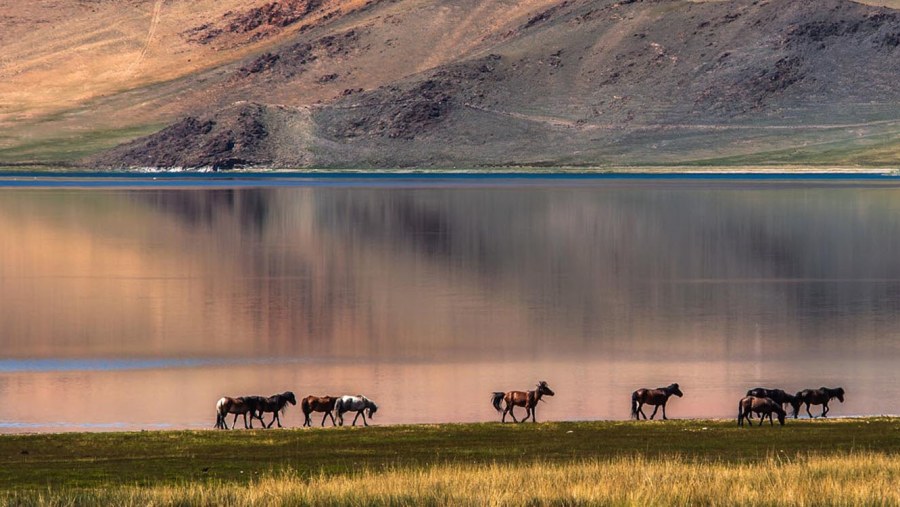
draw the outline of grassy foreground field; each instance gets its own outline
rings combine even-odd
[[[789,421],[785,427],[739,428],[732,421],[580,422],[527,425],[474,424],[266,431],[194,431],[0,436],[0,504],[91,504],[142,505],[155,504],[361,504],[579,504],[752,504],[756,505],[865,504],[900,505],[900,418],[868,418],[845,420]]]

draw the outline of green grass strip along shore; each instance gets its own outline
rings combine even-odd
[[[514,425],[484,424],[413,425],[359,428],[228,431],[164,431],[0,436],[0,503],[70,505],[99,503],[124,505],[169,504],[457,504],[486,503],[501,505],[532,501],[538,504],[652,504],[669,503],[783,505],[876,503],[900,506],[900,418],[789,420],[785,427],[738,428],[734,421],[678,420],[663,422],[570,422]]]

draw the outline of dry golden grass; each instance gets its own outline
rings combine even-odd
[[[303,478],[290,472],[269,475],[245,485],[217,483],[176,485],[144,488],[134,486],[97,489],[13,493],[4,500],[12,504],[73,505],[77,504],[158,505],[517,505],[525,503],[536,505],[669,505],[900,505],[900,456],[874,453],[853,453],[848,455],[791,457],[772,456],[760,462],[741,464],[685,460],[675,457],[660,459],[637,457],[550,464],[445,465],[418,469],[371,470],[356,474]]]

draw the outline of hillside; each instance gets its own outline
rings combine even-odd
[[[0,163],[71,162],[113,168],[143,166],[404,167],[467,167],[519,165],[804,164],[895,166],[900,158],[900,40],[900,2],[886,0],[865,5],[847,0],[689,0],[510,0],[442,2],[435,0],[286,0],[279,2],[195,2],[190,0],[43,2],[24,8],[6,0],[0,2],[0,43],[10,49],[0,62]]]

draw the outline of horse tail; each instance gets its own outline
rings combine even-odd
[[[224,416],[223,412],[225,407],[224,406],[226,403],[226,399],[223,397],[218,400],[216,406],[216,421],[215,428],[222,428],[224,425]]]
[[[631,416],[634,418],[638,418],[638,392],[636,391],[632,393],[631,402]]]
[[[505,396],[505,392],[492,392],[491,402],[493,406],[498,412],[502,412],[501,403]]]
[[[305,415],[309,415],[311,413],[310,406],[309,402],[307,398],[304,398],[301,402],[301,409]]]

